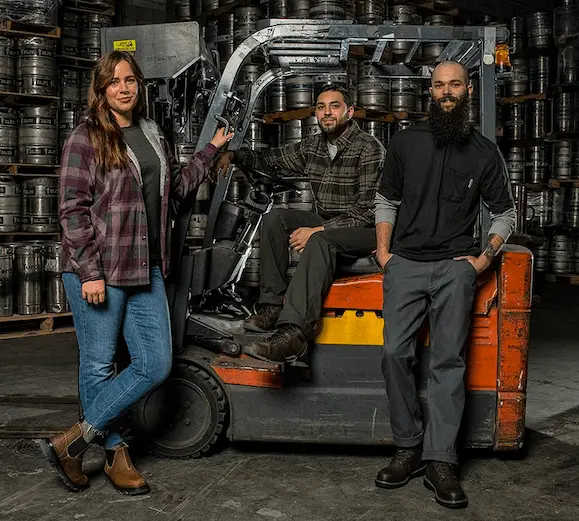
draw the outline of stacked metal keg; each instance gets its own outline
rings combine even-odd
[[[76,57],[79,56],[80,48],[80,17],[78,14],[65,11],[62,18],[62,30],[60,42],[60,53],[64,56]]]
[[[18,115],[15,109],[3,106],[0,106],[0,164],[15,163],[18,161]]]
[[[528,228],[540,230],[552,225],[553,217],[553,194],[549,189],[545,188],[544,189],[528,191],[527,194],[527,206],[526,211]]]
[[[510,53],[513,55],[520,55],[526,48],[526,31],[525,16],[515,16],[510,19],[509,32],[510,37],[509,42]]]
[[[97,61],[101,54],[101,29],[112,26],[112,17],[107,15],[94,13],[92,14],[85,14],[81,16],[80,25],[81,23],[80,46],[80,56],[93,61]]]
[[[579,186],[575,186],[570,188],[570,192],[568,196],[568,200],[566,205],[565,218],[565,224],[569,227],[575,229],[579,229]]]
[[[220,15],[217,21],[218,34],[217,37],[217,48],[220,60],[221,69],[223,71],[236,46],[234,41],[235,23],[235,16],[233,12]]]
[[[13,255],[14,257],[13,249],[10,245],[4,244],[0,244],[0,317],[11,316],[13,313],[13,298],[14,294],[13,279]],[[0,197],[0,204],[1,202],[1,195]]]
[[[417,25],[422,23],[422,18],[418,13],[417,5],[398,3],[395,0],[395,5],[390,6],[390,18],[395,24],[406,25]],[[394,62],[399,62],[404,60],[413,46],[413,42],[409,41],[394,41],[392,45],[392,54]]]
[[[18,154],[19,162],[28,164],[43,165],[47,166],[56,165],[58,161],[58,139],[57,110],[53,105],[46,106],[32,106],[21,108],[18,132]]]
[[[69,311],[68,303],[62,278],[62,244],[59,242],[47,242],[44,246],[44,281],[43,285],[46,291],[45,298],[45,311],[48,313],[61,313]]]
[[[432,42],[423,44],[423,58],[434,61],[439,57],[444,50],[448,42]],[[449,26],[453,25],[453,17],[447,14],[434,14],[425,18],[425,24],[433,26]]]
[[[543,184],[549,179],[550,155],[551,149],[546,145],[534,145],[527,148],[525,152],[525,172],[526,182],[533,184]]]
[[[557,82],[562,85],[575,84],[579,82],[579,40],[576,39],[565,41],[565,42],[558,50],[558,67]]]
[[[22,187],[18,181],[13,176],[5,175],[0,175],[0,232],[16,232],[21,230]]]
[[[573,243],[573,239],[569,235],[557,234],[551,238],[549,250],[549,272],[555,274],[568,274],[574,272]]]
[[[528,47],[532,49],[543,50],[549,50],[552,43],[552,27],[550,14],[546,12],[536,12],[527,16],[526,24],[527,28],[527,37]]]
[[[14,39],[0,35],[0,90],[8,92],[14,92],[16,89],[16,43]]]
[[[517,183],[524,184],[525,180],[525,147],[511,147],[507,150],[506,159],[510,179],[512,183]]]
[[[243,99],[249,99],[249,95],[252,86],[262,75],[265,71],[265,65],[262,63],[245,63],[239,72],[237,81],[238,95]],[[261,116],[265,113],[265,96],[263,92],[254,104],[254,114]]]
[[[257,31],[257,21],[262,18],[262,9],[258,6],[251,6],[247,7],[239,7],[234,10],[234,44],[236,48],[247,38]]]
[[[515,97],[525,95],[529,93],[529,64],[525,58],[516,57],[511,59],[512,73],[512,78],[507,84],[507,91],[506,93],[508,97]]]
[[[549,239],[547,236],[543,236],[540,243],[537,244],[534,249],[534,270],[539,273],[543,273],[547,272],[548,268],[549,256]]]
[[[386,2],[383,0],[356,0],[356,19],[359,24],[378,25],[382,24],[386,18]]]
[[[58,179],[55,177],[35,177],[33,178],[26,178],[22,183],[22,229],[25,232],[40,233],[50,233],[59,231],[58,209]]]
[[[22,38],[18,40],[17,47],[17,87],[19,92],[26,94],[56,96],[58,92],[58,86],[56,64],[56,43],[54,39],[37,36],[27,38]]]
[[[554,22],[554,37],[557,44],[564,44],[570,39],[579,37],[579,3],[575,0],[561,0],[558,6],[554,10],[553,14]]]
[[[0,15],[6,19],[38,25],[55,26],[57,23],[59,0],[0,0]]]

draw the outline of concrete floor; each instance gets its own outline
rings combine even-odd
[[[245,521],[265,520],[340,521],[386,520],[391,521],[486,520],[579,521],[579,448],[579,336],[576,331],[579,314],[579,286],[550,285],[541,290],[541,302],[533,311],[533,318],[527,410],[528,435],[525,449],[517,454],[496,454],[474,451],[463,454],[462,481],[470,501],[469,509],[451,512],[437,505],[418,478],[402,489],[391,491],[377,489],[373,482],[375,474],[388,460],[391,450],[303,446],[233,445],[208,458],[187,461],[158,459],[144,454],[135,459],[152,487],[152,494],[131,499],[118,495],[102,476],[103,454],[92,448],[85,459],[92,478],[90,489],[80,494],[68,493],[54,471],[42,459],[34,442],[26,439],[0,439],[0,519],[45,521],[52,520],[139,521],[143,519]],[[34,339],[3,342],[0,351],[0,395],[30,393],[61,397],[74,395],[76,362],[73,335],[56,335]],[[56,405],[49,408],[0,406],[0,427],[27,425],[49,426],[75,419],[75,405]]]

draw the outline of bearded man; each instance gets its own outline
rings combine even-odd
[[[290,361],[302,358],[307,352],[307,341],[313,336],[315,326],[321,314],[323,301],[334,279],[337,261],[352,263],[358,258],[370,255],[376,248],[374,224],[374,200],[385,161],[385,148],[377,139],[362,130],[353,119],[354,109],[348,91],[339,85],[328,85],[318,94],[315,110],[321,133],[305,138],[301,142],[276,149],[256,152],[248,150],[224,153],[217,161],[214,169],[227,168],[230,161],[266,171],[277,166],[287,175],[308,177],[314,197],[314,208],[312,212],[284,209],[274,209],[263,217],[260,239],[260,294],[255,314],[246,321],[246,330],[261,332],[276,330],[264,340],[250,345],[247,352],[255,357],[275,361]],[[293,278],[288,286],[286,275],[289,263],[288,246],[302,253]]]
[[[456,442],[465,403],[464,375],[465,371],[464,350],[469,328],[477,275],[486,270],[514,229],[516,216],[506,165],[496,145],[470,126],[468,120],[468,101],[472,92],[467,69],[459,63],[447,61],[440,64],[432,71],[429,121],[394,135],[389,145],[385,170],[376,199],[377,258],[384,271],[384,349],[382,366],[389,400],[391,426],[397,450],[390,464],[378,473],[375,483],[380,487],[395,488],[406,485],[412,477],[425,473],[424,484],[433,491],[437,503],[450,508],[466,507],[468,500],[456,476]],[[413,370],[416,364],[416,335],[426,316],[429,322],[430,336],[426,418],[422,418]],[[481,197],[490,210],[491,226],[486,243],[477,248],[473,237]]]

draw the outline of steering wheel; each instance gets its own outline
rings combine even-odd
[[[253,176],[266,179],[270,181],[274,184],[279,185],[285,188],[294,190],[298,188],[293,184],[284,179],[276,174],[272,173],[267,173],[263,171],[247,166],[239,166],[238,168],[240,169],[251,185],[255,188],[258,182]]]

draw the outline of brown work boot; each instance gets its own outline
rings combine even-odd
[[[298,326],[291,324],[284,324],[279,327],[277,331],[271,335],[264,341],[254,342],[246,349],[246,354],[259,359],[278,362],[292,362],[301,359],[306,355],[308,346],[307,338]]]
[[[375,480],[375,484],[380,487],[390,489],[402,487],[408,483],[410,479],[424,473],[427,464],[421,460],[422,452],[422,446],[410,448],[398,448],[393,459],[391,461],[388,466],[379,471]]]
[[[45,439],[39,440],[40,447],[44,455],[48,461],[58,472],[65,485],[73,492],[79,492],[84,490],[89,487],[89,482],[88,478],[82,471],[82,456],[91,445],[84,440],[82,428],[80,422],[76,422],[68,431],[60,433],[47,440]]]
[[[245,330],[255,332],[266,332],[273,329],[280,315],[283,306],[269,305],[260,305],[257,313],[245,321]]]
[[[454,509],[467,507],[468,500],[460,484],[456,474],[456,466],[446,462],[430,461],[428,465],[424,479],[424,485],[435,493],[435,500],[441,505],[445,507]]]
[[[141,473],[134,467],[130,458],[127,445],[123,444],[115,450],[106,450],[106,460],[104,470],[106,478],[119,493],[127,495],[139,495],[148,493],[150,489]]]

